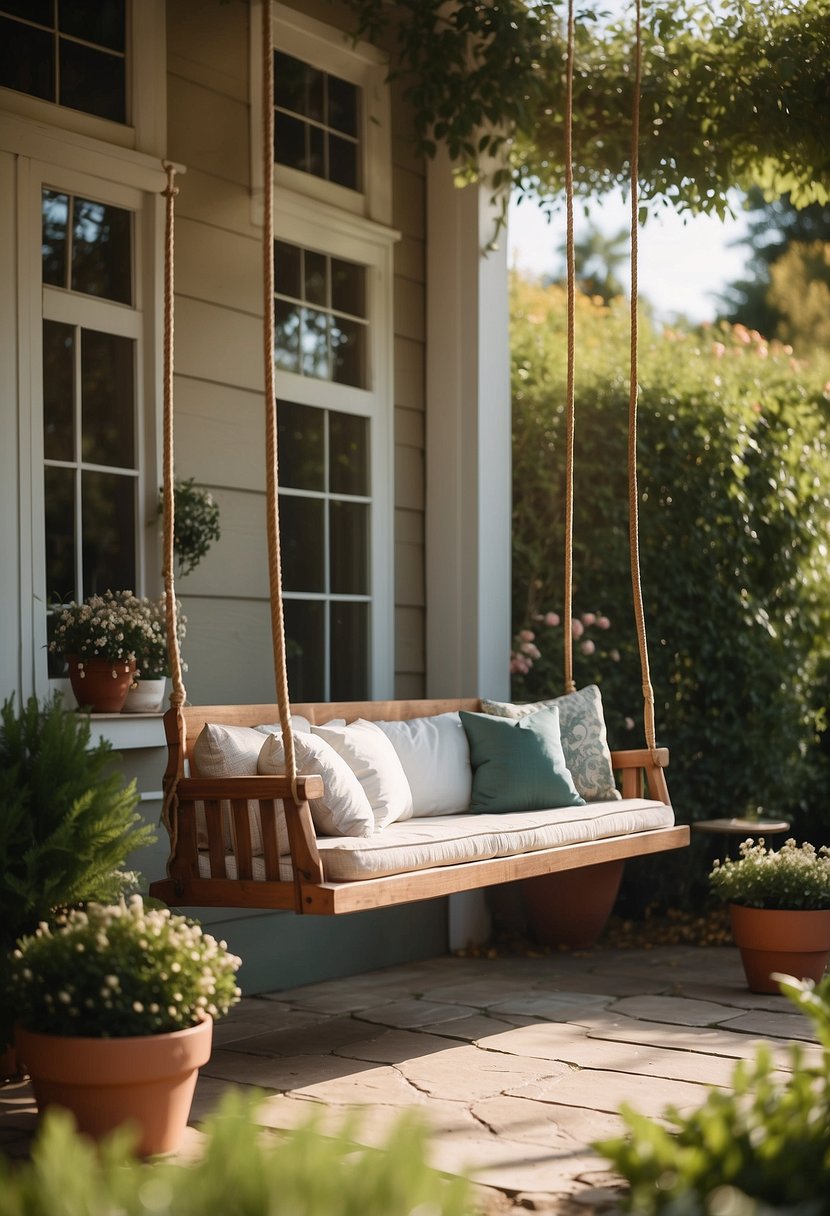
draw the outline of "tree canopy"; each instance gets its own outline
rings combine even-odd
[[[830,149],[821,120],[830,102],[830,0],[643,0],[641,114],[639,160],[642,196],[684,211],[726,213],[728,189],[758,184],[772,195],[788,192],[796,206],[830,199]],[[503,165],[491,174],[495,187],[508,185],[547,201],[562,189],[566,0],[401,0],[344,0],[356,15],[356,34],[394,47],[392,72],[400,78],[412,109],[421,152],[430,155],[443,140],[462,175],[480,176],[492,157]],[[627,183],[631,139],[633,24],[630,13],[617,20],[587,3],[577,12],[574,93],[575,189],[586,197]]]

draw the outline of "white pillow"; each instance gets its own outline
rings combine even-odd
[[[358,719],[348,724],[336,721],[320,726],[312,726],[312,733],[329,743],[346,762],[359,781],[373,810],[376,826],[382,828],[395,821],[412,817],[412,793],[405,772],[391,742],[374,722]]]
[[[292,733],[309,733],[311,729],[311,725],[310,720],[303,716],[299,715],[291,715],[290,721]],[[262,734],[281,733],[282,729],[281,723],[279,721],[269,724],[258,724],[253,728]]]
[[[256,776],[258,771],[258,758],[263,745],[263,735],[255,728],[206,723],[193,747],[191,768],[194,774],[206,778]],[[252,852],[254,856],[261,856],[263,851],[258,804],[254,799],[248,802]],[[223,843],[226,850],[235,850],[232,818],[229,801],[223,800],[221,804],[223,828]],[[284,816],[280,807],[276,819],[278,848],[281,855],[290,851]],[[207,833],[203,809],[200,805],[197,809],[197,847],[207,849]]]
[[[370,803],[359,782],[349,766],[328,743],[312,734],[301,733],[294,737],[297,773],[321,775],[324,783],[323,798],[308,801],[316,832],[321,835],[366,837],[374,834],[375,820]],[[258,772],[264,775],[272,775],[285,772],[285,759],[282,735],[272,733],[267,739],[259,755]]]
[[[377,725],[392,743],[410,785],[413,805],[412,817],[421,817],[459,813],[470,809],[472,774],[468,742],[458,712],[449,712],[437,715],[400,721],[379,721]]]

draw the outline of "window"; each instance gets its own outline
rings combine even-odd
[[[275,142],[274,154],[276,162],[354,190],[360,188],[359,90],[355,84],[312,66],[293,56],[277,51],[274,56]]]
[[[122,124],[127,121],[126,0],[29,0],[0,0],[0,86]]]
[[[370,525],[369,468],[369,419],[281,400],[277,414],[281,463],[280,516],[285,616],[290,683],[296,700],[359,699],[369,696]]]
[[[359,388],[368,388],[367,350],[368,346],[368,327],[366,307],[366,268],[357,263],[280,241],[275,241],[275,361],[279,369]]]

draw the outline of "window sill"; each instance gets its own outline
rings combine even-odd
[[[114,750],[118,752],[143,748],[164,748],[166,744],[162,713],[118,714],[88,714],[91,730],[91,742],[93,746],[103,739],[111,743]]]

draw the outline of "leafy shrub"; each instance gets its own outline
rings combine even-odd
[[[766,848],[762,839],[755,843],[748,839],[740,845],[740,859],[716,860],[710,876],[710,888],[719,899],[749,907],[782,910],[823,909],[830,908],[830,848],[823,846],[818,850],[808,842],[797,848],[795,840],[789,838],[778,851]]]
[[[826,552],[830,504],[828,367],[796,365],[788,351],[739,326],[655,334],[644,317],[641,329],[639,475],[642,570],[659,742],[671,747],[670,789],[682,821],[736,814],[763,803],[826,832],[830,822],[808,823],[803,816],[821,785],[818,742],[827,704],[830,598]],[[575,602],[611,619],[616,662],[574,649],[576,683],[601,685],[612,747],[640,745],[642,706],[629,570],[626,456],[628,410],[628,310],[577,297]],[[539,654],[528,672],[514,674],[514,698],[535,700],[561,691],[561,660],[542,622],[562,610],[565,396],[565,311],[562,291],[513,279],[513,611],[515,631],[533,629]]]
[[[783,1082],[767,1046],[758,1049],[754,1060],[737,1063],[729,1089],[712,1089],[702,1106],[685,1116],[672,1107],[665,1114],[669,1129],[625,1106],[621,1112],[631,1135],[595,1145],[631,1184],[626,1206],[640,1216],[664,1213],[676,1216],[705,1216],[717,1212],[756,1216],[778,1209],[807,1216],[826,1216],[830,1211],[830,976],[814,989],[811,982],[782,977],[782,990],[810,1017],[823,1048],[823,1064],[816,1068],[805,1066],[799,1045],[789,1045],[791,1075]]]
[[[323,1135],[314,1120],[281,1138],[267,1134],[256,1121],[256,1103],[231,1092],[224,1099],[216,1115],[203,1124],[206,1140],[197,1162],[189,1165],[163,1159],[144,1165],[129,1154],[129,1133],[118,1132],[98,1149],[76,1133],[64,1112],[47,1113],[30,1162],[13,1166],[0,1155],[0,1216],[147,1216],[227,1216],[232,1213],[247,1216],[342,1216],[471,1216],[469,1189],[463,1179],[447,1180],[425,1165],[425,1133],[421,1125],[405,1115],[395,1122],[381,1150],[366,1150],[354,1144],[355,1121],[344,1122],[334,1135]]]
[[[179,576],[185,576],[194,570],[209,550],[212,544],[220,539],[219,507],[210,491],[196,485],[194,478],[174,482],[174,552],[177,559]],[[162,517],[164,512],[163,495],[160,491],[157,516]]]

